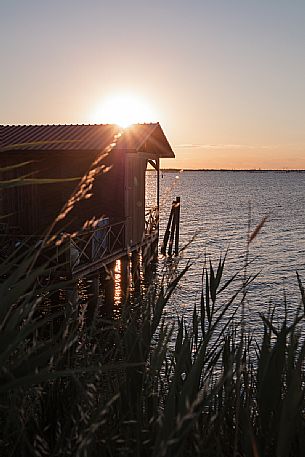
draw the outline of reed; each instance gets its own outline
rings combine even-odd
[[[175,322],[168,322],[162,313],[182,276],[187,273],[188,266],[173,278],[167,287],[156,284],[142,300],[139,312],[124,317],[124,321],[103,322],[99,318],[90,334],[82,324],[82,318],[71,309],[67,299],[57,314],[42,313],[39,306],[47,294],[54,294],[62,285],[40,286],[36,279],[48,273],[48,265],[32,267],[35,253],[21,248],[1,264],[0,355],[0,413],[1,419],[0,446],[2,456],[101,456],[189,456],[226,456],[235,453],[245,456],[303,456],[305,451],[304,396],[304,367],[305,345],[300,333],[304,318],[304,305],[297,306],[294,319],[289,321],[285,312],[280,326],[275,324],[272,309],[261,315],[262,339],[241,330],[241,308],[245,290],[254,278],[249,275],[238,283],[238,274],[224,281],[225,258],[220,260],[215,268],[210,261],[204,268],[200,303],[193,307],[192,323],[180,318]],[[55,333],[50,332],[51,324],[60,316],[61,324]],[[304,295],[302,279],[297,275],[302,299]]]
[[[305,382],[304,370],[305,344],[301,331],[304,319],[304,289],[301,276],[296,274],[301,296],[293,320],[289,319],[285,306],[281,325],[273,319],[274,310],[267,305],[265,314],[261,314],[257,335],[246,331],[244,307],[248,288],[256,278],[250,274],[247,260],[237,273],[225,279],[226,255],[215,264],[206,261],[202,274],[200,302],[194,306],[191,321],[186,322],[182,317],[175,322],[166,320],[164,311],[181,278],[188,273],[189,265],[174,274],[169,282],[155,282],[141,299],[136,311],[124,314],[121,320],[106,321],[99,317],[90,330],[83,324],[84,314],[71,306],[67,294],[55,308],[42,306],[47,297],[55,304],[60,291],[68,286],[67,282],[47,285],[41,279],[53,270],[52,259],[42,265],[38,262],[36,248],[20,245],[17,250],[0,264],[0,424],[0,456],[74,456],[78,457],[115,456],[191,456],[300,457],[305,454],[304,388]],[[78,198],[85,198],[81,185],[62,212],[64,216]],[[268,219],[264,218],[248,237],[248,248]]]

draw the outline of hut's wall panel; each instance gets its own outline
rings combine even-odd
[[[40,235],[47,229],[59,213],[77,185],[79,181],[55,181],[64,179],[82,177],[89,169],[96,157],[96,153],[86,151],[80,152],[60,152],[32,151],[30,152],[11,152],[1,155],[1,166],[8,166],[27,161],[32,162],[21,168],[14,168],[4,174],[1,179],[15,179],[25,175],[29,177],[55,179],[54,183],[28,185],[5,190],[2,193],[2,202],[1,213],[9,216],[5,219],[11,227],[15,227],[23,234],[33,234]],[[86,220],[106,215],[113,221],[121,220],[124,216],[124,168],[122,156],[122,151],[115,151],[102,161],[108,171],[97,175],[94,181],[91,198],[77,203],[68,216],[55,229],[60,230],[71,231],[79,230]]]
[[[55,152],[51,153],[39,152],[27,152],[21,153],[11,152],[5,157],[7,166],[10,166],[22,163],[26,161],[31,162],[22,167],[12,169],[4,174],[4,179],[20,179],[23,175],[28,179],[41,179],[45,178],[55,180],[53,183],[35,183],[18,186],[3,191],[4,198],[3,213],[9,215],[7,219],[10,226],[15,228],[23,234],[32,234],[37,235],[43,233],[52,222],[62,207],[64,200],[72,191],[76,183],[74,182],[67,182],[63,183],[56,180],[60,179],[80,176],[80,172],[85,167],[83,161],[72,161],[67,159],[67,157]]]
[[[92,191],[92,197],[81,201],[77,208],[71,214],[73,221],[73,227],[82,226],[86,221],[93,217],[96,219],[103,217],[108,217],[111,223],[119,222],[124,220],[124,168],[125,152],[117,150],[112,152],[103,162],[106,168],[98,174],[94,181]]]
[[[19,229],[23,226],[27,228],[27,233],[32,233],[33,228],[38,217],[37,194],[37,187],[31,183],[20,187],[18,180],[26,175],[28,178],[36,176],[35,172],[36,170],[34,162],[29,158],[30,163],[18,168],[12,168],[12,166],[26,162],[24,158],[17,154],[13,156],[9,155],[5,156],[1,155],[1,168],[8,168],[8,170],[1,173],[1,180],[6,181],[17,180],[13,187],[1,189],[1,212],[2,222],[8,225],[13,230],[22,231]]]
[[[127,231],[127,244],[131,247],[139,243],[143,240],[145,215],[145,173],[147,162],[145,158],[140,158],[133,154],[127,155],[126,168],[126,209]]]

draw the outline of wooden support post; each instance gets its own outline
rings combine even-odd
[[[156,242],[153,242],[143,247],[142,254],[142,263],[143,275],[144,283],[147,287],[151,285],[153,281],[153,276],[156,268],[155,267],[155,257],[158,256],[158,252],[155,253],[154,249],[158,249]]]
[[[155,270],[155,263],[158,256],[158,240],[153,240],[153,241],[149,243],[142,248],[142,262],[143,278],[146,285],[149,285],[151,280],[152,280],[153,274]]]
[[[148,162],[157,172],[157,207],[159,211],[160,199],[160,160],[159,158],[155,160],[156,161],[150,159]]]
[[[138,296],[140,293],[140,257],[139,252],[140,251],[137,250],[133,251],[131,256],[132,280],[133,282],[135,295]]]
[[[157,226],[156,235],[156,241],[154,241],[154,249],[156,246],[156,251],[152,250],[154,258],[154,261],[157,261],[158,255],[159,232],[159,227],[160,207],[160,160],[159,157],[156,161],[157,169],[157,209],[156,222]]]
[[[156,161],[157,179],[157,203],[158,213],[159,215],[160,199],[160,159],[157,159]]]
[[[111,317],[113,313],[114,301],[115,287],[114,272],[115,266],[115,262],[111,262],[105,267],[103,285],[104,283],[104,288],[105,294],[103,308],[103,314],[107,316],[107,317]]]
[[[61,303],[62,297],[61,299],[62,290],[56,289],[50,293],[48,297],[49,301],[49,308],[48,312],[49,312],[52,319],[47,328],[47,324],[42,327],[37,329],[37,334],[38,340],[41,336],[43,340],[44,339],[53,338],[54,336],[60,329],[62,318],[57,317],[55,320],[53,316],[56,312],[60,312],[63,306]],[[34,314],[34,318],[41,317],[40,311],[41,312],[40,308],[36,308]]]
[[[130,283],[130,260],[128,254],[120,259],[121,261],[121,283],[122,301],[125,302],[127,301],[129,295]]]
[[[67,290],[67,296],[69,304],[70,307],[72,312],[74,312],[78,305],[78,294],[77,281],[73,281],[73,283],[69,287]]]
[[[158,253],[159,231],[159,225],[160,203],[160,160],[159,158],[154,161],[155,160],[148,160],[148,161],[152,167],[156,170],[157,174],[157,199],[156,206],[157,210],[156,215],[156,229],[154,233],[155,236],[152,245],[153,243],[153,249],[151,250],[153,254],[153,261],[157,261],[158,257]],[[161,249],[161,253],[163,253],[163,246]],[[156,253],[155,250],[155,246],[156,248]],[[165,245],[165,249],[166,251],[166,247]],[[165,256],[165,252],[164,250],[164,254]]]
[[[142,247],[142,266],[144,274],[145,274],[146,269],[148,268],[152,260],[151,245],[151,243],[149,242]]]
[[[152,262],[156,263],[158,260],[158,237],[157,239],[152,241],[151,246],[151,254]]]
[[[86,321],[88,325],[92,325],[96,316],[98,304],[99,292],[99,276],[98,272],[96,272],[90,276],[88,280],[88,301],[86,313]]]
[[[176,197],[176,221],[175,244],[175,256],[178,256],[179,252],[179,240],[180,222],[180,197]]]

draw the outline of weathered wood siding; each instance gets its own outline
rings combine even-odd
[[[3,190],[2,195],[1,215],[6,216],[5,220],[11,226],[17,227],[22,234],[41,234],[49,227],[77,185],[77,180],[50,184],[34,184]],[[56,228],[68,231],[79,230],[86,220],[107,216],[114,221],[122,220],[124,216],[124,158],[119,151],[115,151],[104,159],[105,166],[110,168],[108,172],[99,174],[94,181],[91,198],[78,203],[68,217]],[[14,179],[26,175],[35,178],[63,179],[81,177],[85,174],[96,157],[96,153],[84,151],[75,153],[71,151],[59,152],[34,151],[25,153],[17,152],[1,153],[1,167],[13,165],[27,161],[31,161],[31,163],[21,168],[15,168],[2,174],[2,179]]]
[[[126,239],[127,246],[132,246],[139,243],[143,240],[145,215],[145,173],[147,164],[147,160],[143,158],[139,158],[136,154],[127,154],[126,159],[126,193],[125,200],[126,202],[125,207],[127,224]]]

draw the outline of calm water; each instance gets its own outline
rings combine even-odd
[[[249,272],[254,274],[260,272],[259,276],[250,288],[247,303],[248,320],[255,326],[259,318],[257,313],[266,311],[270,301],[275,305],[279,316],[283,313],[284,296],[286,292],[288,309],[294,311],[300,302],[300,297],[295,273],[297,269],[305,282],[305,173],[251,172],[184,171],[180,173],[164,173],[161,179],[161,239],[162,239],[168,218],[171,202],[176,196],[181,196],[180,246],[185,245],[195,236],[183,255],[182,266],[189,259],[192,263],[192,269],[181,282],[173,300],[167,311],[168,316],[184,314],[186,317],[191,315],[194,303],[199,303],[200,297],[201,274],[205,255],[216,263],[221,255],[229,248],[225,277],[228,278],[243,265],[245,254],[249,216],[251,212],[251,225],[252,231],[266,214],[271,215],[257,238],[251,244],[250,259],[253,260]],[[155,182],[155,173],[148,172],[147,182],[148,192],[152,201],[155,197],[152,190]]]

